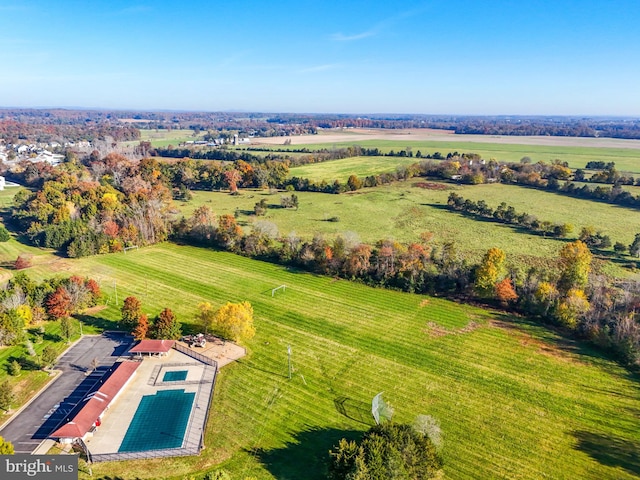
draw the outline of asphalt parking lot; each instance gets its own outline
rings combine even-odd
[[[73,411],[85,396],[98,388],[100,379],[106,374],[120,356],[126,352],[134,339],[119,332],[106,332],[100,336],[85,336],[60,357],[55,367],[62,372],[52,384],[27,407],[0,430],[0,436],[13,443],[16,453],[30,453],[52,432],[62,423],[68,421]],[[94,358],[98,360],[98,367],[88,376]]]

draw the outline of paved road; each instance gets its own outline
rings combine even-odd
[[[119,356],[125,352],[132,342],[132,338],[119,333],[108,332],[100,336],[88,336],[83,338],[59,359],[55,367],[63,372],[51,385],[24,410],[8,424],[0,430],[0,436],[13,443],[16,453],[30,453],[53,431],[70,417],[80,401],[90,392],[97,389],[99,380],[108,372]],[[100,362],[98,368],[90,375],[85,375],[96,357]]]

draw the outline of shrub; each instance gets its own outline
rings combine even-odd
[[[16,360],[15,360],[10,363],[8,367],[8,371],[11,376],[18,376],[21,372],[22,367],[21,367],[20,363]]]
[[[9,239],[10,241],[11,236],[9,232],[5,227],[4,225],[0,225],[0,242],[7,242]]]

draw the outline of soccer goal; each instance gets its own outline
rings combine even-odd
[[[274,296],[277,291],[282,290],[284,293],[286,290],[286,284],[285,286],[284,284],[272,289],[271,293],[273,298]]]

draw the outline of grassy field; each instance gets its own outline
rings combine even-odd
[[[407,166],[416,163],[417,159],[404,157],[352,157],[350,158],[342,159],[290,168],[290,177],[296,177],[307,178],[311,180],[318,181],[327,180],[330,184],[337,178],[341,183],[345,183],[350,175],[354,174],[362,179],[367,176],[390,172],[395,172],[396,168],[400,166]]]
[[[167,244],[135,251],[77,260],[60,260],[57,265],[41,265],[30,269],[35,277],[49,276],[51,269],[91,275],[102,283],[109,306],[97,316],[83,318],[106,327],[120,315],[112,287],[116,280],[120,301],[129,294],[141,298],[145,312],[155,316],[163,307],[171,307],[186,325],[193,321],[197,303],[206,300],[218,305],[226,301],[250,300],[255,310],[257,336],[248,343],[248,357],[220,372],[206,436],[206,447],[201,456],[177,459],[95,464],[93,475],[127,478],[177,478],[221,464],[236,480],[252,475],[259,479],[290,478],[321,479],[329,448],[342,436],[353,437],[370,426],[370,398],[382,390],[400,422],[411,422],[417,414],[433,414],[441,423],[445,438],[446,477],[458,479],[497,478],[633,478],[640,473],[640,464],[635,453],[640,448],[638,378],[591,352],[527,321],[434,298],[381,290],[301,272],[220,252]],[[287,379],[287,345],[292,346],[294,375]],[[271,288],[286,283],[287,291],[272,298]]]
[[[534,162],[542,161],[549,162],[556,159],[567,162],[571,168],[584,168],[587,162],[596,161],[615,162],[618,170],[627,172],[640,173],[640,153],[637,149],[561,146],[525,145],[475,142],[463,141],[430,141],[426,140],[416,141],[376,140],[347,141],[328,144],[324,143],[311,143],[302,145],[282,146],[273,146],[278,149],[286,149],[307,148],[311,149],[336,148],[358,145],[369,148],[378,148],[385,153],[393,150],[397,152],[409,147],[415,155],[419,149],[423,155],[439,152],[445,155],[450,152],[469,153],[477,153],[486,159],[495,158],[500,161],[509,161],[518,162],[527,155]]]
[[[247,229],[256,219],[276,223],[282,236],[293,232],[307,240],[320,233],[328,238],[348,232],[356,232],[361,241],[372,243],[388,237],[405,242],[418,241],[420,232],[433,231],[435,244],[452,241],[472,259],[477,260],[492,246],[505,250],[511,262],[538,262],[542,259],[554,259],[565,240],[546,238],[497,223],[477,220],[448,210],[446,204],[449,193],[454,192],[473,200],[485,199],[493,209],[503,201],[515,207],[518,212],[528,212],[543,220],[574,225],[573,237],[577,237],[582,227],[593,226],[611,236],[613,242],[620,241],[628,246],[640,229],[640,212],[604,203],[589,201],[531,189],[501,184],[470,186],[446,184],[447,190],[429,190],[413,186],[421,180],[413,179],[406,182],[360,190],[351,194],[334,195],[308,192],[297,192],[300,206],[298,210],[278,208],[283,193],[271,194],[265,191],[243,191],[238,197],[218,192],[193,192],[193,201],[178,205],[183,215],[189,216],[198,205],[207,204],[217,215],[238,212],[238,222]],[[253,217],[253,206],[264,197],[271,206],[264,217]],[[613,274],[624,275],[620,268],[615,268]],[[326,221],[333,216],[340,218],[338,222]]]
[[[182,142],[200,140],[205,132],[194,137],[194,131],[189,129],[176,129],[172,130],[158,129],[140,129],[141,136],[140,140],[128,142],[123,142],[123,144],[137,144],[141,141],[150,141],[153,147],[167,147],[168,145],[172,145],[176,147]]]

